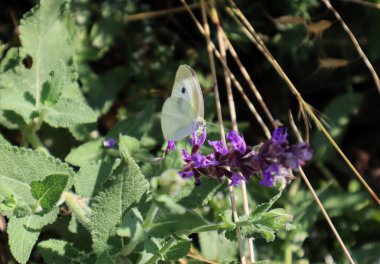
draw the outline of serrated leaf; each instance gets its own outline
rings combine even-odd
[[[58,212],[58,208],[45,214],[34,214],[30,215],[20,218],[13,217],[9,220],[8,225],[7,232],[9,236],[9,243],[12,254],[18,262],[22,263],[26,263],[28,260],[33,247],[37,240],[39,235],[42,228],[43,227],[54,222],[57,217]]]
[[[80,251],[68,242],[60,240],[54,239],[48,239],[50,240],[43,241],[38,244],[38,249],[41,254],[44,261],[48,264],[76,264],[83,263],[83,259],[85,259],[85,253]]]
[[[68,156],[66,156],[65,161],[73,165],[80,167],[91,162],[100,160],[103,156],[104,155],[104,151],[102,143],[103,139],[98,139],[98,140],[87,142],[83,144],[78,147],[71,150]]]
[[[75,176],[74,179],[74,186],[77,193],[83,197],[94,197],[98,192],[101,188],[104,183],[109,177],[111,173],[113,168],[118,166],[119,163],[114,163],[103,160],[95,162],[91,162],[83,165]]]
[[[282,192],[279,192],[278,194],[271,198],[268,202],[264,203],[261,204],[256,207],[255,208],[250,214],[249,217],[249,221],[254,221],[261,218],[265,212],[267,212],[273,205],[281,196]]]
[[[31,189],[33,197],[37,200],[37,204],[41,205],[44,210],[49,210],[53,208],[56,204],[60,198],[62,193],[66,187],[68,182],[69,176],[61,174],[54,174],[48,176],[42,181],[33,181],[31,184]]]
[[[77,101],[67,98],[61,98],[57,103],[48,107],[42,107],[44,120],[50,125],[54,127],[69,127],[75,124],[80,124],[93,123],[97,121],[97,116],[93,110],[87,105],[81,102]]]
[[[164,259],[167,260],[176,260],[180,258],[185,257],[188,253],[190,251],[191,243],[190,241],[177,241],[174,245],[169,248],[163,255]]]
[[[0,102],[3,110],[13,111],[22,117],[27,124],[33,119],[38,116],[54,127],[69,127],[69,125],[95,122],[97,117],[91,108],[82,100],[83,96],[78,96],[79,89],[76,80],[77,76],[73,71],[74,66],[71,61],[74,51],[69,35],[62,19],[67,6],[67,0],[41,0],[40,4],[24,15],[19,28],[22,47],[20,52],[23,57],[30,56],[30,69],[26,68],[22,63],[6,71],[0,78]]]
[[[23,148],[1,146],[0,150],[0,181],[6,185],[11,189],[15,199],[19,202],[27,204],[34,203],[36,201],[32,195],[30,184],[34,181],[42,181],[49,175],[55,174],[68,175],[69,180],[65,187],[67,190],[71,185],[74,173],[72,169],[60,161],[42,152]]]
[[[121,222],[123,215],[130,206],[139,201],[148,188],[148,183],[136,163],[127,151],[122,151],[123,160],[119,166],[113,171],[112,176],[105,184],[101,192],[96,196],[92,206],[93,210],[93,215],[91,219],[91,233],[93,240],[93,247],[96,253],[100,253],[107,250],[107,241],[115,232],[116,225]]]

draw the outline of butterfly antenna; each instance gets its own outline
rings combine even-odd
[[[220,126],[211,122],[207,122],[206,120],[206,124],[209,124],[215,126],[219,128],[222,128]],[[230,132],[230,129],[224,128],[225,131]]]

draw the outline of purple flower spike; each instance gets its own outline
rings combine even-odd
[[[167,153],[175,150],[176,148],[175,141],[173,141],[169,140],[167,146],[166,151],[165,149],[165,153]]]
[[[245,181],[246,183],[246,179],[241,175],[237,173],[233,173],[230,179],[231,181],[230,186],[232,186],[236,187],[242,184],[242,181]]]
[[[194,163],[194,168],[202,168],[207,167],[209,162],[208,161],[206,157],[201,155],[202,154],[196,153],[193,155],[192,156],[192,160]]]
[[[209,139],[208,144],[213,147],[215,151],[219,153],[223,156],[227,155],[228,151],[227,147],[224,147],[223,142],[221,141],[210,141]]]
[[[194,172],[192,171],[183,171],[179,172],[180,177],[184,178],[182,179],[187,179],[192,177],[194,174]]]
[[[287,128],[285,127],[280,127],[276,129],[275,129],[272,134],[272,141],[275,143],[282,143],[286,141],[287,135]]]
[[[246,145],[245,141],[243,137],[238,135],[237,131],[233,130],[232,130],[228,133],[227,138],[231,143],[232,148],[237,151],[241,153],[241,154],[245,154],[246,150]]]
[[[103,146],[106,148],[110,148],[114,147],[117,143],[117,140],[113,138],[109,138],[103,141]]]

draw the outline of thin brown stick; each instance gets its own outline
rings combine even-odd
[[[379,9],[380,9],[380,4],[366,1],[358,0],[342,0],[340,1],[351,3],[362,5],[368,7]]]
[[[218,123],[220,128],[220,134],[224,144],[226,147],[226,142],[223,121],[223,117],[222,117],[220,100],[217,80],[216,76],[216,72],[214,59],[211,45],[210,34],[209,26],[207,20],[206,5],[204,0],[201,0],[202,17],[204,25],[205,36],[207,43],[207,47],[212,75],[214,84],[214,89],[216,105],[218,119]],[[239,221],[239,217],[237,211],[236,201],[233,187],[230,185],[231,181],[229,179],[229,189],[228,187],[230,197],[233,214],[233,217],[235,222]],[[238,226],[236,229],[236,234],[239,248],[240,260],[241,263],[244,264],[246,263],[243,240],[241,234],[240,229]],[[180,0],[184,3],[186,0]]]
[[[322,213],[330,227],[334,235],[338,241],[348,259],[349,259],[350,263],[354,264],[354,262],[349,252],[331,220],[323,205],[315,191],[301,167],[299,165],[299,171],[302,177],[313,196],[318,205],[322,212]],[[291,126],[295,133],[297,137],[299,142],[303,142],[302,138],[294,122],[293,116],[292,115],[290,111],[289,113]]]
[[[215,6],[215,1],[211,0],[211,10],[210,14],[212,20],[217,28],[217,34],[219,46],[220,53],[223,61],[227,65],[226,53],[226,49],[224,37],[224,32],[220,24],[217,10]],[[224,68],[224,77],[226,86],[228,102],[233,130],[238,131],[235,106],[232,90],[231,83],[231,79],[226,68]],[[242,195],[244,214],[248,216],[250,213],[248,202],[248,197],[246,184],[243,180],[241,185],[242,191]],[[250,260],[251,264],[255,262],[255,255],[254,250],[253,239],[249,237],[248,241]]]
[[[330,9],[333,13],[334,15],[341,24],[343,28],[346,32],[350,38],[360,56],[361,57],[371,73],[379,93],[380,91],[380,80],[370,61],[369,60],[360,46],[358,42],[353,34],[338,12],[337,12],[328,0],[322,0],[329,10]]]
[[[244,26],[241,21],[239,21],[235,15],[231,10],[227,9],[228,12],[242,28],[243,31],[247,36],[257,47],[263,54],[272,65],[278,73],[284,80],[288,85],[288,86],[297,99],[300,105],[301,114],[305,115],[306,114],[311,117],[316,125],[323,133],[353,172],[355,175],[367,190],[376,201],[380,205],[380,199],[363,178],[353,165],[328,132],[315,114],[312,107],[306,103],[294,85],[290,80],[276,60],[272,55],[263,42],[252,26],[241,11],[236,5],[233,0],[229,0],[233,6],[237,16],[244,22]]]
[[[265,134],[268,139],[271,135],[271,133],[254,106],[248,97],[245,93],[241,85],[235,76],[224,62],[221,55],[215,45],[211,40],[210,43],[215,55],[227,71],[230,76],[230,77],[236,88],[242,96],[245,101],[251,112],[254,116],[263,130]],[[205,36],[205,31],[202,26],[197,19],[194,14],[189,8],[188,11],[193,20],[201,34]],[[180,1],[185,4],[184,0]]]
[[[243,76],[249,85],[252,91],[256,97],[263,109],[271,123],[276,128],[276,124],[274,119],[268,107],[262,97],[260,93],[253,82],[248,72],[245,67],[244,67],[235,50],[233,46],[229,40],[223,29],[222,30],[223,35],[228,47],[228,49],[238,66]]]
[[[180,6],[182,7],[177,7],[165,9],[164,10],[152,11],[144,12],[135,14],[127,15],[123,18],[124,22],[131,22],[158,17],[172,14],[179,13],[186,11],[186,7]],[[196,9],[200,7],[200,4],[197,3],[188,5],[190,9]]]

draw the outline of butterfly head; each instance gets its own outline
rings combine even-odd
[[[206,130],[207,126],[206,127],[206,122],[203,118],[199,117],[198,118],[197,120],[194,120],[194,131],[197,131],[202,133],[202,132]]]

